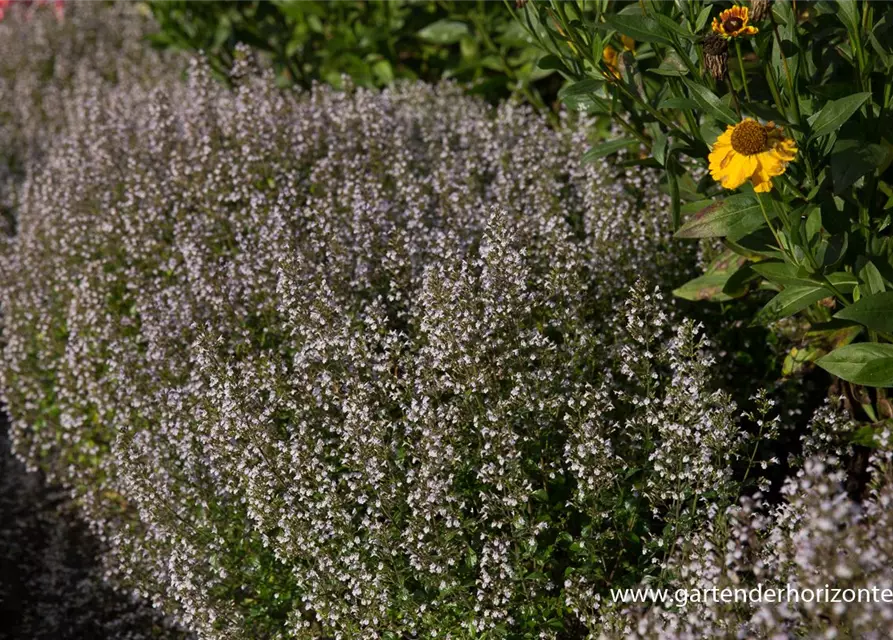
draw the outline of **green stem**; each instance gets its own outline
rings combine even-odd
[[[768,227],[776,241],[779,249],[783,254],[787,255],[785,249],[780,237],[776,231],[774,226],[771,222],[762,199],[761,195],[757,193],[756,197],[765,221]]]
[[[799,102],[799,97],[796,91],[792,75],[783,48],[777,25],[772,17],[773,31],[785,72],[788,88],[794,108],[795,118],[795,124],[799,125],[802,118]],[[770,17],[772,15],[770,11]]]
[[[751,102],[751,98],[747,81],[746,73],[744,67],[743,57],[740,42],[736,37],[735,42],[736,54],[738,61],[739,69],[742,83],[748,102]]]

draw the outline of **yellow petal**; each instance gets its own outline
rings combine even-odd
[[[722,186],[727,189],[735,189],[739,187],[752,176],[758,165],[756,158],[752,156],[746,156],[739,154],[735,154],[728,166],[723,169]]]
[[[732,160],[736,152],[729,146],[724,146],[713,151],[709,157],[709,168],[714,178],[718,180],[720,178],[713,172],[720,172],[720,175]]]
[[[771,191],[772,187],[771,179],[760,182],[757,182],[756,175],[752,180],[753,188],[756,193],[762,193]]]
[[[772,151],[768,151],[757,155],[756,157],[760,171],[768,176],[772,176],[781,175],[785,170],[785,162]]]
[[[780,159],[785,162],[789,162],[795,159],[796,154],[798,150],[793,140],[789,139],[785,139],[775,146],[774,151]]]
[[[773,175],[780,175],[776,173],[772,173],[771,169],[768,165],[758,160],[756,170],[750,178],[752,184],[755,192],[769,192],[772,188],[772,184],[771,179]]]
[[[729,125],[726,130],[719,136],[714,144],[714,146],[722,144],[726,144],[730,145],[732,136],[734,130],[734,126]]]

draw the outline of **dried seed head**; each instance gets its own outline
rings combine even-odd
[[[758,22],[763,20],[768,16],[771,9],[771,0],[752,0],[750,7],[750,17],[753,22]]]
[[[711,33],[705,37],[703,47],[705,55],[705,65],[713,77],[717,79],[723,78],[727,72],[728,66],[728,44],[726,40],[715,33]]]

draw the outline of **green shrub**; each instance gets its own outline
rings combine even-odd
[[[271,60],[282,82],[309,88],[314,81],[323,81],[340,88],[344,74],[363,87],[390,86],[396,79],[416,79],[433,82],[452,77],[468,86],[471,91],[492,101],[518,95],[542,109],[554,97],[561,80],[550,70],[538,69],[536,63],[542,55],[501,2],[465,2],[418,0],[309,1],[191,2],[180,0],[153,0],[149,5],[161,29],[153,39],[158,45],[189,51],[202,51],[218,74],[225,77],[233,61],[236,44],[243,43],[263,53]]]
[[[889,236],[893,202],[893,149],[888,130],[893,102],[893,9],[886,3],[846,1],[808,3],[760,0],[743,7],[703,2],[529,2],[518,15],[548,55],[540,65],[559,70],[571,83],[561,94],[573,108],[614,117],[623,135],[587,151],[592,158],[641,144],[649,153],[645,163],[663,168],[676,227],[685,213],[695,214],[677,232],[684,238],[723,238],[724,250],[702,275],[677,291],[684,298],[723,301],[766,290],[776,294],[753,319],[764,326],[796,315],[804,319],[784,368],[787,374],[815,363],[856,386],[893,387],[893,255]],[[893,417],[883,392],[860,402],[869,421]]]

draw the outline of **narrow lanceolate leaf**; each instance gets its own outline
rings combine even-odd
[[[829,291],[820,286],[789,286],[778,294],[758,312],[754,319],[752,324],[766,324],[792,315],[807,308],[820,300],[829,296]]]
[[[622,34],[630,37],[639,42],[646,42],[670,45],[672,41],[663,28],[654,20],[647,17],[620,14],[606,16],[602,27],[615,30]]]
[[[417,33],[420,38],[427,41],[439,44],[450,44],[458,42],[461,38],[469,33],[468,26],[462,22],[444,19],[428,25]]]
[[[673,291],[673,295],[677,297],[693,301],[726,301],[732,298],[722,292],[731,274],[725,273],[715,273],[701,276],[693,279]]]
[[[838,129],[860,108],[865,101],[871,97],[871,92],[861,92],[836,100],[829,101],[820,111],[808,120],[812,129],[812,138],[818,138]]]
[[[858,32],[860,23],[859,10],[856,4],[855,0],[838,0],[837,5],[837,14],[851,35]]]
[[[739,120],[735,113],[712,92],[707,88],[687,78],[682,78],[683,82],[688,86],[691,95],[701,108],[707,113],[717,120],[730,125],[736,124]]]
[[[584,154],[582,159],[584,163],[590,162],[596,159],[606,156],[633,145],[638,144],[638,140],[631,138],[621,138],[602,143],[591,148]]]
[[[752,265],[752,270],[761,275],[771,282],[784,286],[821,286],[825,283],[820,280],[803,273],[793,265],[778,261],[765,261]],[[857,278],[852,274],[844,272],[837,272],[826,277],[840,292],[849,293],[858,283]],[[834,292],[829,289],[829,294]]]
[[[861,298],[854,304],[836,313],[834,317],[840,319],[855,321],[873,330],[885,332],[893,332],[893,292],[885,292]]]
[[[698,211],[693,218],[683,225],[676,233],[677,238],[729,237],[733,239],[742,237],[754,231],[764,224],[762,211],[755,196],[748,194],[737,194],[722,201],[716,202]]]
[[[831,374],[850,382],[857,384],[875,387],[893,387],[893,345],[873,343],[859,343],[847,345],[835,350],[815,362]]]

